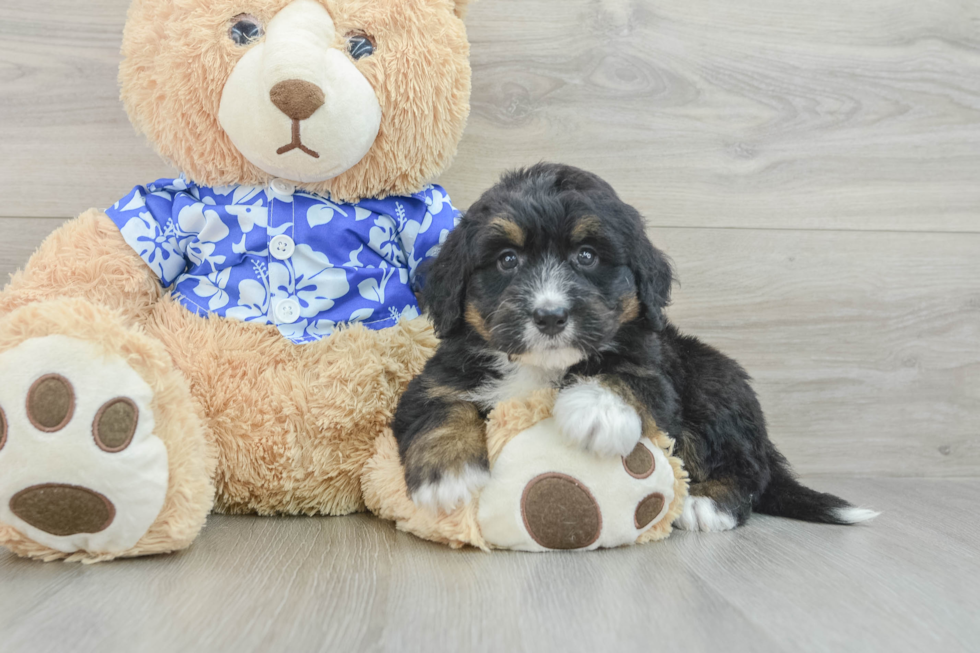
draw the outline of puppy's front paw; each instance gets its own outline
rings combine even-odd
[[[450,512],[459,506],[469,503],[472,499],[474,494],[487,484],[490,478],[489,473],[485,468],[471,464],[465,466],[462,472],[458,473],[450,472],[443,472],[438,481],[428,481],[423,483],[411,493],[411,499],[417,506],[435,512]]]
[[[602,456],[628,456],[633,450],[642,435],[642,421],[637,412],[618,395],[592,378],[572,386],[559,393],[553,410],[553,414],[562,433],[581,448]]]

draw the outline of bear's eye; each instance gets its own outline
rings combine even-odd
[[[237,45],[242,46],[248,45],[262,37],[264,33],[263,29],[259,20],[252,15],[240,14],[232,19],[232,24],[229,30],[229,36]]]
[[[368,36],[362,33],[353,33],[347,36],[348,51],[352,58],[356,60],[372,55],[375,50],[375,45],[372,39]]]
[[[582,247],[578,252],[576,258],[578,265],[584,268],[590,268],[596,265],[599,259],[598,254],[592,247]]]

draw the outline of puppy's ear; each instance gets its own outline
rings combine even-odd
[[[641,232],[634,240],[630,266],[636,279],[639,300],[644,309],[647,318],[657,331],[663,330],[667,323],[665,309],[669,305],[673,276],[670,262],[666,255],[651,244],[645,233]]]
[[[421,295],[422,307],[429,315],[433,322],[436,335],[441,338],[448,336],[463,324],[463,305],[466,287],[470,272],[470,264],[467,243],[465,218],[447,237],[438,255],[425,273],[425,280]]]

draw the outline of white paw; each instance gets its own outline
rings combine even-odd
[[[0,441],[0,522],[10,525],[37,543],[65,553],[79,551],[117,553],[133,547],[152,525],[163,506],[168,484],[168,453],[162,441],[153,434],[152,389],[121,357],[106,356],[91,343],[59,335],[28,340],[0,355],[0,415],[3,431]]]
[[[553,415],[562,433],[575,444],[583,449],[602,456],[628,456],[633,450],[642,435],[642,422],[637,412],[620,397],[594,380],[589,380],[577,384],[561,391],[558,395],[553,411]]]
[[[471,501],[474,494],[486,485],[490,477],[489,472],[485,469],[472,465],[467,465],[461,474],[445,473],[438,482],[425,483],[412,493],[412,501],[418,506],[434,512],[450,512],[460,505],[465,505]]]
[[[708,532],[732,530],[737,525],[733,516],[719,508],[715,501],[709,497],[689,496],[685,502],[682,513],[674,522],[674,526],[683,530]]]

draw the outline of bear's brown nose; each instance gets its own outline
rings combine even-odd
[[[44,484],[29,487],[15,494],[10,501],[9,505],[13,514],[40,530],[58,536],[67,536],[82,533],[98,533],[109,527],[115,518],[115,508],[111,501],[102,494],[83,487],[63,484]]]
[[[274,105],[290,118],[295,121],[307,120],[318,109],[325,103],[325,96],[323,90],[313,83],[297,79],[290,79],[278,83],[270,90],[270,98]]]

